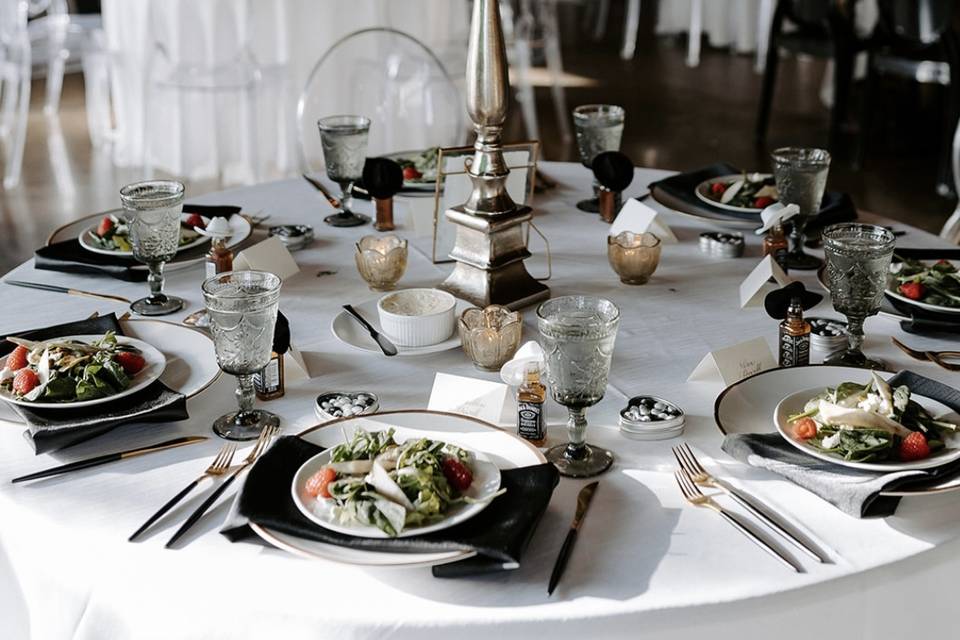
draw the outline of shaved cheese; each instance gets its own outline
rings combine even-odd
[[[375,488],[377,492],[385,498],[395,503],[400,505],[410,512],[414,511],[414,506],[404,493],[400,487],[389,475],[386,469],[379,463],[375,461],[373,465],[370,473],[366,478],[366,482]]]
[[[23,397],[29,401],[35,401],[43,394],[50,379],[49,351],[45,349],[41,355],[38,363],[36,372],[39,380],[39,384],[27,394]]]
[[[724,192],[721,197],[721,203],[725,204],[730,202],[733,198],[741,189],[744,185],[744,180],[742,179],[735,182],[728,187]]]
[[[354,475],[369,473],[373,466],[373,460],[356,460],[350,461],[331,463],[325,465],[339,474]]]
[[[820,400],[817,419],[825,424],[877,429],[904,437],[913,432],[895,421],[883,415],[857,408],[850,408],[831,403],[825,400]]]

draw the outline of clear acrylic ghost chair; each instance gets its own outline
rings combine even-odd
[[[19,184],[29,110],[31,82],[31,52],[27,24],[29,4],[26,0],[0,0],[0,140],[3,144],[3,156],[4,168],[3,185],[6,190]]]
[[[422,43],[406,33],[388,28],[371,28],[349,34],[330,47],[321,57],[312,70],[298,101],[297,118],[302,168],[317,173],[324,167],[322,148],[317,123],[320,118],[332,115],[362,115],[371,119],[367,156],[378,156],[393,152],[462,145],[466,139],[465,112],[459,92],[439,59]]]
[[[954,244],[960,244],[960,200],[954,211],[945,223],[940,232],[940,236]],[[955,191],[960,196],[960,121],[958,121],[957,127],[953,138],[951,152],[952,169]]]

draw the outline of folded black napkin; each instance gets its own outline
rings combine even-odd
[[[106,275],[128,281],[146,281],[147,270],[131,268],[141,264],[131,257],[105,255],[92,252],[84,248],[76,238],[42,247],[35,252],[34,265],[37,269],[83,274]],[[225,205],[202,205],[184,204],[183,213],[195,213],[209,217],[218,216],[228,218],[241,211],[241,207]],[[193,259],[204,256],[208,250],[204,245],[178,253],[177,260]]]
[[[26,437],[38,454],[65,448],[96,437],[124,424],[177,421],[187,419],[186,400],[183,395],[173,391],[158,380],[138,392],[113,401],[81,408],[65,409],[39,409],[16,405],[10,405],[27,423]],[[9,335],[32,340],[41,340],[67,335],[100,334],[110,331],[123,336],[122,328],[115,314],[88,319]],[[0,343],[0,356],[4,356],[15,347],[5,340]]]
[[[298,537],[346,547],[385,552],[432,552],[457,550],[476,551],[478,555],[464,561],[433,567],[435,577],[457,577],[516,568],[537,525],[548,505],[559,476],[553,464],[545,464],[501,471],[502,486],[508,490],[498,497],[484,510],[466,522],[433,534],[405,538],[383,539],[361,538],[342,534],[319,527],[303,516],[294,504],[290,489],[294,474],[304,462],[324,449],[295,436],[288,436],[279,439],[257,462],[251,470],[238,498],[238,514],[248,521]],[[248,526],[240,525],[221,531],[232,541],[243,540],[253,535]]]
[[[758,228],[761,223],[759,213],[751,213],[731,211],[706,203],[696,195],[695,190],[698,185],[705,180],[722,176],[741,173],[741,169],[726,163],[718,163],[690,172],[680,173],[650,184],[651,192],[656,200],[667,207],[690,213],[712,216],[725,216],[737,219],[756,221]],[[807,230],[810,236],[829,224],[854,220],[858,217],[856,209],[848,194],[828,191],[824,194],[819,215],[808,223]]]
[[[858,470],[819,460],[802,452],[789,443],[778,433],[762,434],[735,434],[726,436],[722,445],[723,450],[741,462],[779,474],[827,501],[853,517],[884,517],[894,514],[899,503],[900,497],[879,495],[884,491],[925,486],[960,473],[960,461],[931,469],[885,473]],[[960,392],[944,384],[909,371],[901,371],[888,381],[893,386],[906,384],[914,394],[931,398],[960,413]]]

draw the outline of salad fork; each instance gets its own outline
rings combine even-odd
[[[794,534],[782,524],[753,504],[756,498],[750,497],[724,481],[711,475],[698,461],[689,444],[684,443],[671,449],[679,465],[688,475],[695,484],[711,487],[719,490],[730,497],[769,527],[787,539],[799,549],[818,562],[824,563],[829,560],[817,549]]]
[[[960,351],[920,351],[907,346],[894,337],[891,338],[892,343],[910,357],[920,361],[930,361],[947,370],[952,371],[960,371],[960,364],[946,362],[944,358],[960,358]]]
[[[266,448],[273,437],[279,433],[279,426],[271,425],[263,429],[254,446],[246,458],[219,487],[214,490],[208,497],[187,519],[166,544],[165,548],[171,548],[176,542],[181,537],[195,524],[199,521],[206,512],[216,501],[237,477],[241,473],[248,467],[253,464]]]
[[[765,541],[735,515],[719,506],[712,498],[703,494],[696,485],[685,470],[679,468],[674,474],[683,495],[686,500],[695,506],[707,508],[718,514],[749,539],[783,564],[796,572],[802,572],[802,567],[791,558]]]
[[[228,471],[236,450],[236,444],[228,443],[221,448],[217,455],[205,471],[165,504],[155,513],[135,532],[127,540],[132,542],[187,495],[205,478],[223,475]]]

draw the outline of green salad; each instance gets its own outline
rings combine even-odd
[[[423,182],[427,183],[435,181],[437,173],[438,151],[438,147],[431,147],[420,152],[414,155],[406,156],[394,156],[393,159],[400,165],[403,172],[404,181],[415,183]]]
[[[960,307],[960,274],[955,266],[948,260],[939,260],[931,266],[916,260],[904,259],[900,261],[892,263],[890,269],[893,282],[897,292],[907,298],[928,304],[947,307]]]
[[[319,500],[330,501],[335,519],[342,524],[356,523],[375,526],[392,537],[408,528],[428,525],[443,519],[453,506],[476,501],[464,494],[474,481],[469,452],[454,445],[425,438],[396,442],[393,429],[375,432],[358,429],[349,441],[332,449],[330,462],[306,480],[306,492]]]
[[[803,412],[788,417],[795,438],[817,449],[848,461],[869,462],[892,460],[910,461],[926,458],[933,452],[944,448],[944,435],[958,431],[958,425],[934,418],[925,408],[911,398],[911,390],[904,385],[893,388],[873,372],[872,379],[865,384],[848,382],[826,389],[806,402]]]

